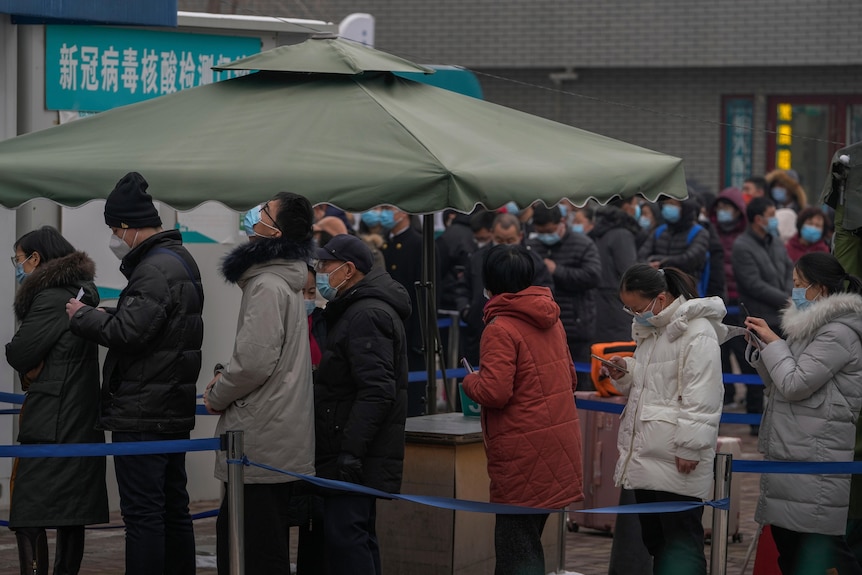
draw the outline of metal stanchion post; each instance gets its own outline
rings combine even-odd
[[[713,514],[710,560],[710,575],[726,575],[727,561],[727,544],[729,524],[729,510],[714,509]],[[717,453],[715,458],[714,471],[714,500],[718,501],[729,497],[731,492],[732,462],[732,455],[723,453]]]
[[[566,551],[567,518],[567,512],[564,507],[559,514],[560,520],[559,533],[558,531],[559,541],[559,555],[557,573],[565,573],[566,571],[565,565]]]
[[[231,575],[244,575],[244,465],[235,463],[228,465],[228,505],[229,527],[229,566]],[[227,460],[240,460],[244,457],[243,448],[243,431],[226,431],[227,443]]]

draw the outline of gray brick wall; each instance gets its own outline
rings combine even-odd
[[[599,1],[573,0],[397,0],[222,0],[215,3],[227,12],[324,19],[337,22],[352,12],[369,12],[377,18],[377,47],[428,62],[454,63],[479,68],[499,67],[512,68],[574,66],[582,68],[663,67],[788,66],[862,64],[862,51],[858,47],[862,16],[858,0],[606,0]],[[180,9],[206,10],[213,4],[211,0],[179,0]]]
[[[505,70],[477,71],[487,100],[679,157],[684,159],[687,176],[716,191],[720,184],[721,148],[721,99],[723,95],[755,95],[755,122],[753,172],[762,173],[766,167],[766,98],[773,95],[862,94],[862,66],[851,67],[720,69],[630,69],[580,70],[577,81],[562,84],[562,94],[550,90],[556,89],[548,75],[559,69]]]

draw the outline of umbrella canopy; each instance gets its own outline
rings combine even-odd
[[[427,213],[448,208],[470,211],[478,202],[493,209],[513,200],[523,207],[539,198],[549,205],[567,197],[576,203],[642,194],[652,200],[660,194],[686,196],[682,160],[535,116],[395,76],[390,70],[423,71],[427,69],[388,55],[389,72],[376,70],[387,66],[381,52],[345,41],[311,40],[255,56],[228,67],[266,67],[290,72],[263,71],[104,112],[72,123],[0,142],[0,205],[12,208],[39,196],[72,207],[107,195],[119,178],[131,169],[143,173],[155,198],[181,211],[213,199],[237,210],[247,209],[283,189],[304,194],[314,203],[327,202],[355,212],[381,204],[392,204],[411,213]],[[315,64],[303,66],[296,53],[305,53]],[[331,73],[341,62],[343,70],[359,69],[363,73]]]

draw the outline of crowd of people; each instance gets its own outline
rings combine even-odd
[[[766,385],[747,387],[746,411],[764,414],[762,426],[751,426],[767,458],[779,460],[850,461],[854,455],[855,426],[860,410],[862,284],[830,254],[831,210],[807,207],[806,195],[792,172],[777,171],[714,195],[691,191],[689,199],[616,199],[604,206],[538,203],[442,214],[443,232],[436,238],[438,309],[449,310],[463,322],[462,355],[481,369],[463,379],[464,392],[481,406],[492,501],[552,510],[582,499],[582,440],[572,391],[592,387],[591,375],[574,371],[573,362],[588,363],[595,342],[636,342],[633,358],[612,357],[606,373],[629,402],[618,434],[620,455],[614,480],[640,503],[707,499],[722,405],[734,401],[734,387],[722,387],[722,372],[760,373]],[[401,485],[406,417],[427,412],[424,384],[408,384],[408,372],[425,369],[418,310],[423,241],[418,219],[390,205],[355,214],[284,191],[242,216],[249,238],[224,258],[221,275],[242,294],[233,350],[217,367],[202,396],[205,408],[219,417],[217,431],[242,430],[248,459],[273,467],[398,493]],[[20,326],[5,350],[27,393],[21,416],[20,443],[95,443],[111,430],[114,443],[186,439],[194,425],[196,384],[200,373],[204,293],[198,268],[177,230],[164,230],[145,179],[133,171],[122,178],[107,198],[104,215],[112,249],[128,282],[114,308],[100,307],[93,262],[49,226],[24,234],[13,246],[18,288],[14,307]],[[381,573],[375,498],[346,491],[322,491],[286,475],[255,466],[244,477],[245,566],[248,573],[288,572],[290,527],[299,526],[298,573]],[[25,458],[16,463],[10,514],[23,572],[48,573],[46,528],[58,528],[55,573],[78,573],[84,550],[84,525],[107,521],[104,457],[71,460]],[[194,541],[183,453],[114,457],[126,537],[126,573],[194,573]],[[844,538],[851,487],[849,476],[764,476],[757,518],[773,526],[784,572],[858,571],[853,541]],[[640,514],[642,539],[656,573],[706,573],[700,508],[686,513]],[[541,534],[548,514],[496,515],[497,573],[544,573]],[[227,489],[217,521],[218,571],[229,572]],[[218,452],[214,477],[226,482],[228,461]],[[107,348],[99,389],[98,345]],[[747,338],[730,337],[732,324],[748,328]],[[65,500],[50,496],[62,484]]]

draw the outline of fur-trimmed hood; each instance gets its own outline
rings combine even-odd
[[[811,305],[804,309],[798,309],[792,304],[781,312],[782,316],[781,326],[788,340],[810,340],[819,329],[830,322],[839,322],[845,324],[857,333],[862,340],[862,296],[851,293],[837,293],[822,299],[813,301]]]
[[[222,263],[222,274],[226,281],[232,283],[238,283],[244,274],[251,266],[256,265],[270,263],[276,260],[301,260],[307,264],[310,264],[312,241],[296,242],[291,240],[276,238],[262,238],[255,241],[239,245],[226,255]]]
[[[777,169],[765,174],[765,179],[769,185],[769,189],[777,186],[785,188],[788,194],[788,198],[794,200],[798,207],[798,210],[804,209],[807,205],[807,200],[805,191],[799,182],[785,170]]]
[[[85,283],[92,282],[95,276],[95,264],[85,252],[77,252],[42,263],[32,273],[28,275],[19,288],[14,298],[14,311],[17,319],[22,320],[27,314],[37,294],[48,288],[67,287],[74,287],[75,291]],[[91,292],[90,297],[95,296]]]

